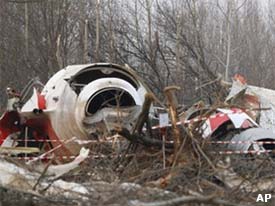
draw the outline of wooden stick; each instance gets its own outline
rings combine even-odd
[[[145,96],[145,100],[143,104],[142,110],[132,131],[132,134],[136,132],[139,134],[141,133],[144,124],[148,119],[148,117],[151,105],[154,100],[154,95],[151,93],[146,93]]]
[[[52,158],[51,161],[48,163],[47,164],[43,171],[37,180],[35,184],[32,189],[35,191],[37,186],[38,186],[40,182],[45,176],[49,167],[52,163]]]
[[[178,118],[176,108],[177,110],[177,105],[175,97],[175,91],[180,90],[180,87],[174,86],[169,86],[171,87],[166,87],[164,90],[164,92],[166,96],[168,105],[168,108],[171,120],[173,133],[174,135],[174,153],[176,157],[176,155],[178,150],[180,146],[180,134],[179,130],[177,126]]]

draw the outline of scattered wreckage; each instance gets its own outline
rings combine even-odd
[[[10,153],[14,155],[23,154],[27,155],[38,154],[42,151],[49,155],[53,153],[57,156],[74,156],[78,154],[82,145],[78,143],[94,140],[98,141],[118,128],[122,128],[132,132],[135,128],[146,100],[146,95],[150,90],[137,74],[131,68],[114,64],[98,63],[99,64],[69,66],[59,71],[43,87],[36,81],[32,82],[19,94],[9,88],[7,89],[8,99],[7,109],[0,119],[0,153]],[[195,104],[186,111],[179,115],[179,120],[176,124],[191,125],[195,122],[200,122],[201,137],[214,143],[226,144],[229,151],[219,151],[230,155],[231,152],[240,153],[257,153],[268,152],[274,150],[275,132],[274,116],[275,112],[275,91],[247,85],[245,79],[238,74],[234,78],[230,93],[226,98],[224,104],[214,109],[203,104]],[[157,113],[150,101],[147,112],[151,118]],[[33,89],[33,95],[27,100],[27,93]],[[77,136],[77,140],[71,139]],[[174,118],[174,123],[178,120]]]
[[[274,119],[275,109],[274,105],[275,91],[268,89],[247,85],[246,80],[241,75],[235,75],[233,81],[232,87],[230,92],[226,98],[224,103],[214,108],[205,106],[203,103],[198,103],[194,105],[181,115],[181,120],[188,123],[203,122],[200,126],[201,136],[208,141],[216,145],[220,154],[249,154],[274,153],[275,145],[275,128]],[[223,151],[221,145],[226,145]]]
[[[11,188],[9,189],[19,190],[25,193],[30,193],[36,196],[41,196],[36,190],[40,192],[44,190],[46,196],[58,196],[61,194],[69,198],[83,198],[83,195],[88,195],[91,191],[87,188],[82,185],[76,183],[63,181],[58,179],[59,177],[75,168],[88,157],[89,151],[84,148],[82,148],[79,155],[72,162],[65,164],[56,166],[54,165],[48,165],[46,168],[42,165],[33,164],[32,162],[27,163],[24,167],[22,166],[20,167],[12,162],[4,159],[0,159],[0,185],[5,188]]]
[[[96,64],[68,66],[58,72],[47,82],[45,86],[36,80],[31,81],[20,95],[10,88],[7,89],[8,101],[6,110],[0,119],[0,186],[17,189],[22,182],[22,189],[31,193],[43,190],[50,196],[66,191],[67,196],[85,197],[92,192],[82,185],[61,180],[55,181],[61,176],[77,167],[82,162],[89,157],[89,149],[82,148],[83,144],[88,147],[90,142],[97,142],[106,141],[107,137],[115,131],[130,141],[160,148],[174,149],[174,163],[177,156],[176,152],[181,151],[180,145],[181,141],[178,125],[195,129],[206,143],[217,145],[212,151],[221,154],[274,154],[275,144],[275,125],[274,121],[275,109],[275,91],[247,85],[245,80],[242,76],[236,75],[229,94],[223,103],[217,106],[208,107],[199,102],[180,114],[177,114],[177,104],[173,101],[177,87],[166,88],[167,108],[160,108],[170,113],[171,121],[169,121],[167,115],[162,115],[152,103],[156,98],[142,80],[130,67],[113,64],[100,63]],[[8,160],[15,157],[25,160],[25,166],[21,167]],[[164,137],[162,128],[168,128],[175,138]],[[219,175],[222,179],[229,170],[225,170]],[[159,117],[159,125],[154,120]],[[245,188],[251,188],[250,184]],[[39,196],[40,192],[34,194]],[[52,188],[48,190],[44,188]]]

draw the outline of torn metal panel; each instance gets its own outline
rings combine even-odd
[[[240,108],[243,108],[250,109],[250,111],[246,111],[249,116],[255,121],[259,118],[260,113],[259,110],[261,106],[260,104],[261,104],[259,97],[252,92],[247,88],[251,87],[247,85],[245,78],[240,75],[235,75],[233,79],[233,83],[229,94],[226,98],[225,103],[230,103],[235,105],[239,105]]]
[[[249,127],[258,126],[259,126],[255,121],[244,112],[242,110],[234,108],[230,109],[219,109],[218,107],[217,111],[221,112],[227,115],[228,117],[234,125],[235,128],[246,128],[245,124],[244,126],[245,121],[249,120],[248,121],[252,124],[248,124],[251,126]]]
[[[88,157],[89,150],[82,149],[78,157],[74,158],[76,159],[70,163],[62,165],[54,166],[50,166],[48,171],[49,172],[43,175],[39,172],[33,170],[38,168],[36,165],[31,171],[27,165],[20,167],[13,163],[7,161],[3,159],[0,159],[0,186],[6,188],[10,188],[30,193],[39,195],[38,191],[42,191],[46,188],[49,188],[44,191],[46,196],[64,196],[68,198],[82,198],[90,193],[94,189],[88,189],[82,185],[75,183],[71,182],[67,182],[62,180],[52,181],[55,179],[75,168],[84,160]]]
[[[221,132],[226,135],[227,130],[232,129],[240,129],[240,128],[244,129],[254,127],[258,127],[258,124],[249,116],[244,112],[241,110],[236,108],[228,109],[221,109],[221,108],[216,110],[216,114],[208,118],[205,122],[202,127],[203,131],[203,134],[202,134],[204,138],[207,138],[215,136],[218,131],[218,130],[222,130]]]
[[[261,110],[260,113],[259,119],[259,123],[261,126],[262,127],[267,129],[271,129],[275,131],[275,92],[274,90],[258,87],[252,86],[248,86],[247,92],[248,92],[255,95],[259,98],[261,108],[266,108],[269,110]]]
[[[230,140],[234,142],[243,141],[245,142],[242,144],[229,144],[228,147],[229,149],[237,151],[247,151],[250,149],[257,151],[262,151],[267,150],[274,149],[274,145],[267,145],[265,144],[261,145],[251,142],[271,140],[274,141],[275,137],[275,124],[274,120],[275,116],[275,91],[269,89],[253,86],[247,85],[245,78],[239,75],[236,75],[233,80],[233,83],[229,94],[226,99],[226,102],[237,104],[247,109],[246,113],[254,120],[250,120],[254,125],[256,120],[262,128],[251,128],[244,131],[236,135]],[[263,111],[259,109],[264,108]]]
[[[252,110],[246,113],[251,116],[254,120],[257,120],[260,125],[264,128],[271,129],[275,130],[275,91],[270,89],[248,85],[247,86],[246,82],[243,77],[239,76],[233,78],[233,83],[229,94],[226,99],[226,102],[229,102],[240,105],[240,107],[244,107]],[[264,111],[259,109],[264,108]]]
[[[39,113],[39,110],[41,110],[40,113],[41,111],[46,109],[46,102],[44,96],[43,96],[38,92],[36,88],[33,88],[33,94],[29,100],[29,101],[26,102],[21,109],[21,111],[31,111],[35,113]],[[35,109],[37,110],[36,112],[34,111]]]
[[[225,100],[225,102],[233,101],[240,97],[240,96],[244,95],[245,92],[247,88],[247,84],[245,80],[242,80],[244,79],[239,77],[241,76],[235,76],[233,79],[233,83],[229,93]]]
[[[275,141],[275,132],[271,130],[260,128],[250,128],[236,135],[231,139],[232,143],[228,145],[228,148],[232,150],[243,151],[247,151],[250,149],[256,150],[260,152],[260,151],[264,151],[266,149],[275,149],[273,144],[259,144],[255,142],[260,141]],[[244,142],[241,144],[237,144],[233,143],[234,142]]]
[[[181,121],[190,120],[194,118],[203,114],[204,114],[210,110],[209,106],[207,106],[201,101],[202,102],[198,102],[193,105],[186,111],[180,114],[179,115],[179,119],[180,117]]]
[[[95,136],[101,135],[103,134],[104,136],[104,132],[109,133],[114,130],[118,128],[125,128],[129,130],[131,129],[133,125],[136,121],[140,112],[141,112],[141,106],[132,106],[134,107],[120,108],[121,109],[115,108],[104,108],[98,111],[93,115],[91,116],[85,117],[83,121],[85,129],[87,130],[89,134],[93,134]]]
[[[56,165],[51,165],[47,168],[46,173],[46,175],[51,177],[51,179],[55,179],[61,176],[78,167],[81,162],[88,158],[89,152],[90,150],[83,147],[82,147],[80,151],[78,156],[72,161],[68,163],[64,164]],[[35,169],[37,172],[41,172],[41,173],[45,170],[44,165],[37,165],[36,163]],[[30,161],[26,163],[29,165],[32,166],[34,165],[34,161]]]

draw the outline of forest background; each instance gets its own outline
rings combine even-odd
[[[34,77],[39,77],[44,84],[56,72],[68,65],[101,62],[108,62],[120,64],[127,64],[135,69],[143,78],[153,91],[161,97],[162,91],[165,86],[173,84],[181,87],[181,91],[178,97],[181,103],[189,105],[200,99],[210,100],[214,90],[220,90],[209,84],[221,78],[229,82],[234,74],[239,73],[245,76],[250,84],[274,89],[275,65],[275,0],[269,0],[171,0],[167,1],[159,0],[133,0],[129,1],[115,0],[0,0],[0,111],[4,110],[6,99],[5,88],[9,86],[19,91]]]

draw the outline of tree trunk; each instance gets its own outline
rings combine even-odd
[[[95,61],[98,62],[100,61],[99,55],[99,51],[100,37],[100,0],[97,0],[96,9],[96,46],[95,57]]]
[[[25,3],[25,29],[24,33],[25,39],[25,50],[27,58],[29,54],[29,41],[28,43],[29,39],[29,23],[28,8],[28,3]]]

